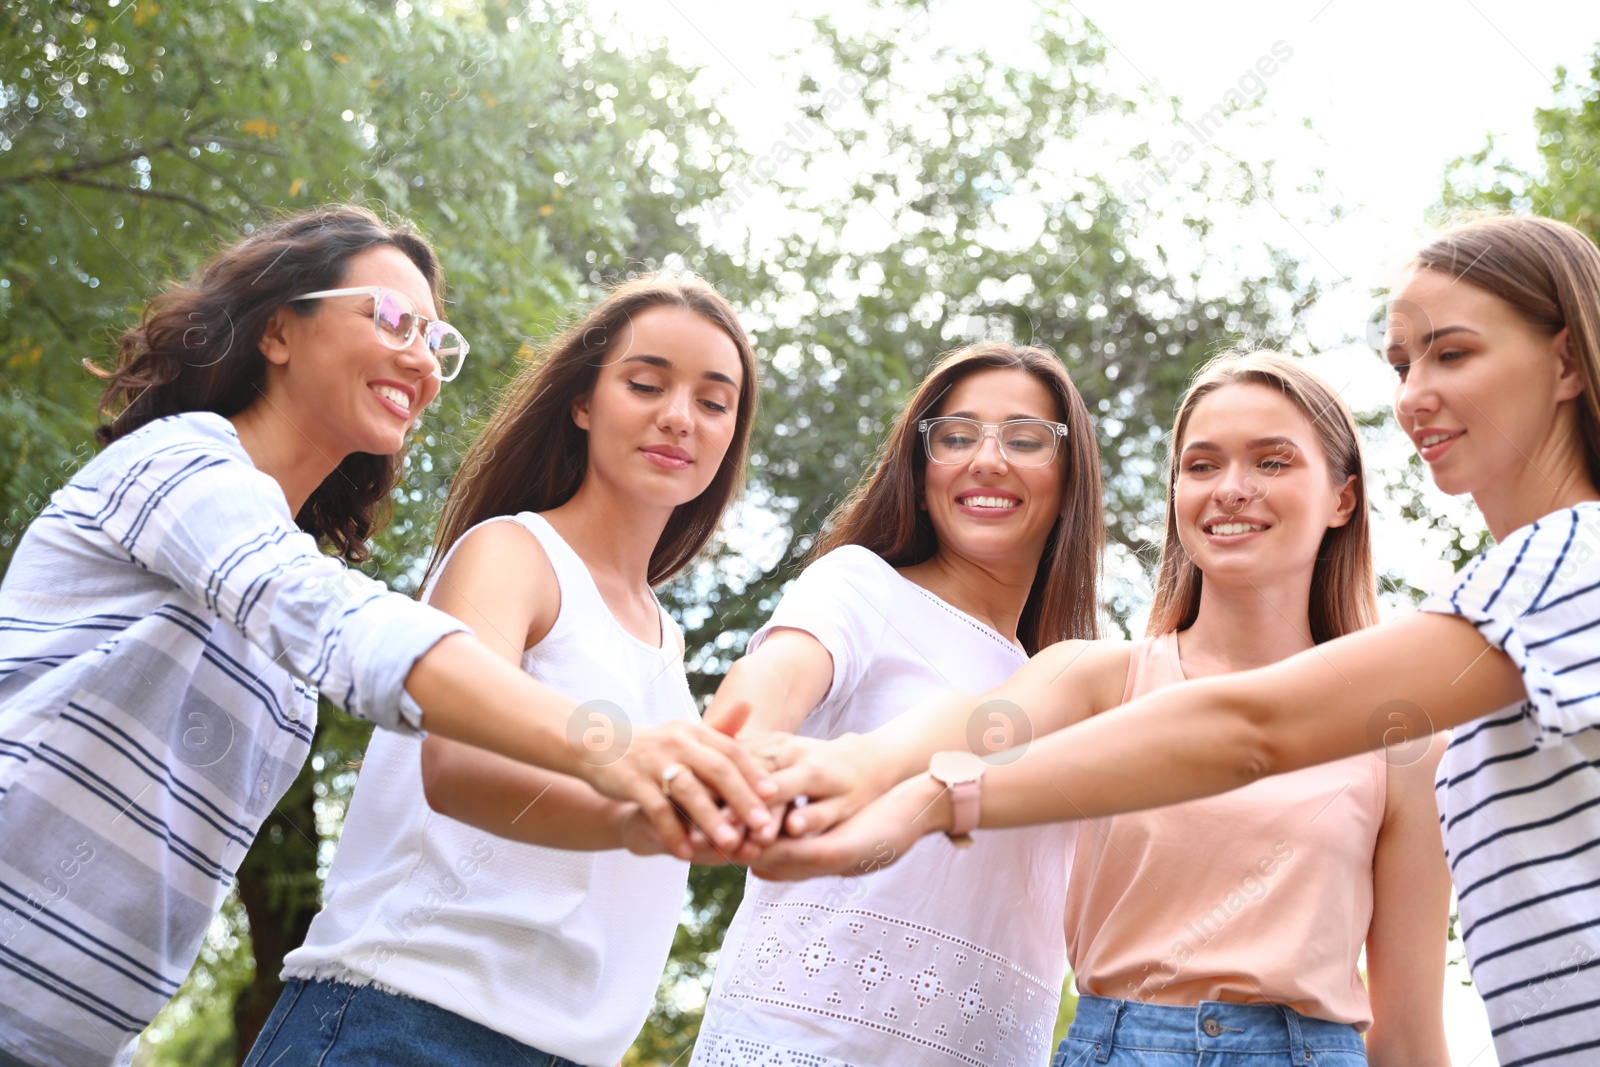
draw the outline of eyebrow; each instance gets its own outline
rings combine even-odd
[[[1245,444],[1245,450],[1251,450],[1262,449],[1271,447],[1286,448],[1298,451],[1298,446],[1291,438],[1280,436],[1270,436],[1251,440]],[[1221,446],[1209,441],[1195,441],[1185,446],[1182,453],[1187,454],[1192,451],[1222,451]]]
[[[661,369],[670,371],[674,369],[674,365],[671,360],[661,356],[648,354],[640,354],[627,357],[621,362],[629,362],[638,361]],[[728,375],[717,371],[706,371],[703,376],[707,380],[724,383],[736,389],[740,388],[739,383]]]
[[[1479,332],[1464,325],[1454,325],[1440,328],[1423,335],[1420,340],[1423,348],[1429,348],[1434,341],[1444,336],[1456,333],[1468,333],[1477,336]],[[1403,349],[1404,345],[1400,343],[1394,343],[1387,346],[1386,352],[1390,352]]]
[[[1051,422],[1057,421],[1034,414],[1014,413],[999,421],[1029,420]],[[935,417],[942,418],[961,418],[973,421],[983,421],[972,411],[958,411]]]

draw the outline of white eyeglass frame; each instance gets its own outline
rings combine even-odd
[[[934,428],[941,423],[958,422],[979,426],[979,436],[974,448],[974,455],[980,450],[985,437],[993,436],[1003,460],[1010,465],[1027,468],[1032,467],[1036,468],[1049,466],[1059,450],[1059,443],[1068,437],[1069,428],[1066,424],[1040,419],[1013,419],[998,423],[987,423],[959,416],[947,416],[920,420],[917,427],[923,440],[925,454],[929,462],[941,465],[958,465],[971,460],[944,461],[934,457],[930,434]],[[1023,424],[1047,426],[1052,430],[1052,447],[1049,457],[1040,463],[1020,463],[1007,454],[1000,431],[1003,427]]]
[[[444,376],[442,362],[436,353],[429,347],[428,352],[434,357],[435,369],[431,374],[442,382],[449,382],[458,376],[470,351],[470,344],[460,330],[445,320],[426,317],[420,314],[411,300],[402,293],[387,287],[374,285],[315,291],[290,298],[289,302],[353,295],[366,295],[374,298],[374,307],[371,316],[375,330],[386,345],[392,336],[378,325],[382,297],[386,295],[395,297],[411,307],[410,311],[414,324],[411,334],[394,350],[400,351],[409,346],[433,324],[448,326],[461,340],[461,350],[456,368],[448,377]]]

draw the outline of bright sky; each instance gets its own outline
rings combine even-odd
[[[1555,67],[1583,72],[1600,39],[1600,7],[1591,0],[1274,0],[1231,0],[1223,5],[1171,0],[1082,0],[1071,6],[1096,25],[1112,46],[1110,69],[1117,86],[1175,96],[1186,121],[1196,122],[1269,56],[1271,74],[1244,86],[1263,100],[1260,129],[1232,119],[1216,140],[1239,154],[1268,153],[1291,175],[1324,170],[1327,193],[1347,210],[1337,223],[1307,223],[1311,204],[1285,204],[1290,221],[1272,215],[1244,239],[1275,243],[1299,254],[1331,291],[1309,326],[1309,345],[1322,353],[1315,365],[1359,411],[1386,404],[1391,377],[1362,339],[1373,297],[1420,242],[1450,159],[1475,152],[1494,134],[1499,149],[1525,165],[1534,162],[1532,111],[1551,104]],[[590,0],[597,17],[611,16],[644,38],[664,38],[676,58],[706,68],[702,80],[754,154],[767,151],[798,114],[792,92],[794,68],[779,58],[811,37],[800,15],[826,10],[849,22],[852,6],[835,0],[802,6],[782,0]],[[1001,56],[1022,46],[1034,10],[1027,0],[935,0],[935,31]],[[1466,971],[1452,968],[1447,987],[1447,1019],[1455,1065],[1491,1067],[1496,1063],[1479,1001],[1459,984]],[[1379,567],[1403,569],[1421,587],[1439,569],[1439,546],[1392,520],[1375,528]],[[1375,467],[1403,463],[1407,447],[1398,439],[1368,458]],[[1429,505],[1448,514],[1464,514],[1459,504],[1433,493]],[[759,228],[762,205],[752,201],[743,224]]]

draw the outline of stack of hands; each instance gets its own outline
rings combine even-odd
[[[699,723],[674,723],[635,733],[626,756],[593,772],[590,781],[603,794],[632,802],[621,831],[625,848],[638,855],[671,854],[698,864],[736,864],[748,866],[759,876],[776,880],[798,880],[823,875],[859,875],[888,865],[905,853],[923,834],[949,828],[952,814],[946,788],[925,774],[897,783],[868,737],[851,733],[827,741],[784,733],[742,731],[749,708],[734,704],[726,713]]]

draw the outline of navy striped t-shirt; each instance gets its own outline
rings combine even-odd
[[[1465,569],[1452,591],[1427,598],[1421,609],[1464,617],[1494,646],[1510,656],[1522,672],[1530,699],[1457,728],[1439,769],[1436,788],[1446,851],[1459,899],[1461,930],[1475,985],[1485,1002],[1501,1067],[1575,1067],[1600,1062],[1600,521],[1600,502],[1557,511],[1510,535]]]
[[[138,1035],[181,984],[256,832],[303,765],[315,725],[318,689],[349,712],[401,730],[421,721],[402,684],[416,658],[461,624],[347,568],[296,527],[279,484],[255,468],[227,419],[193,412],[153,422],[109,446],[59,491],[25,534],[0,586],[0,990],[0,1047],[28,1063],[87,1065],[126,1062]]]

